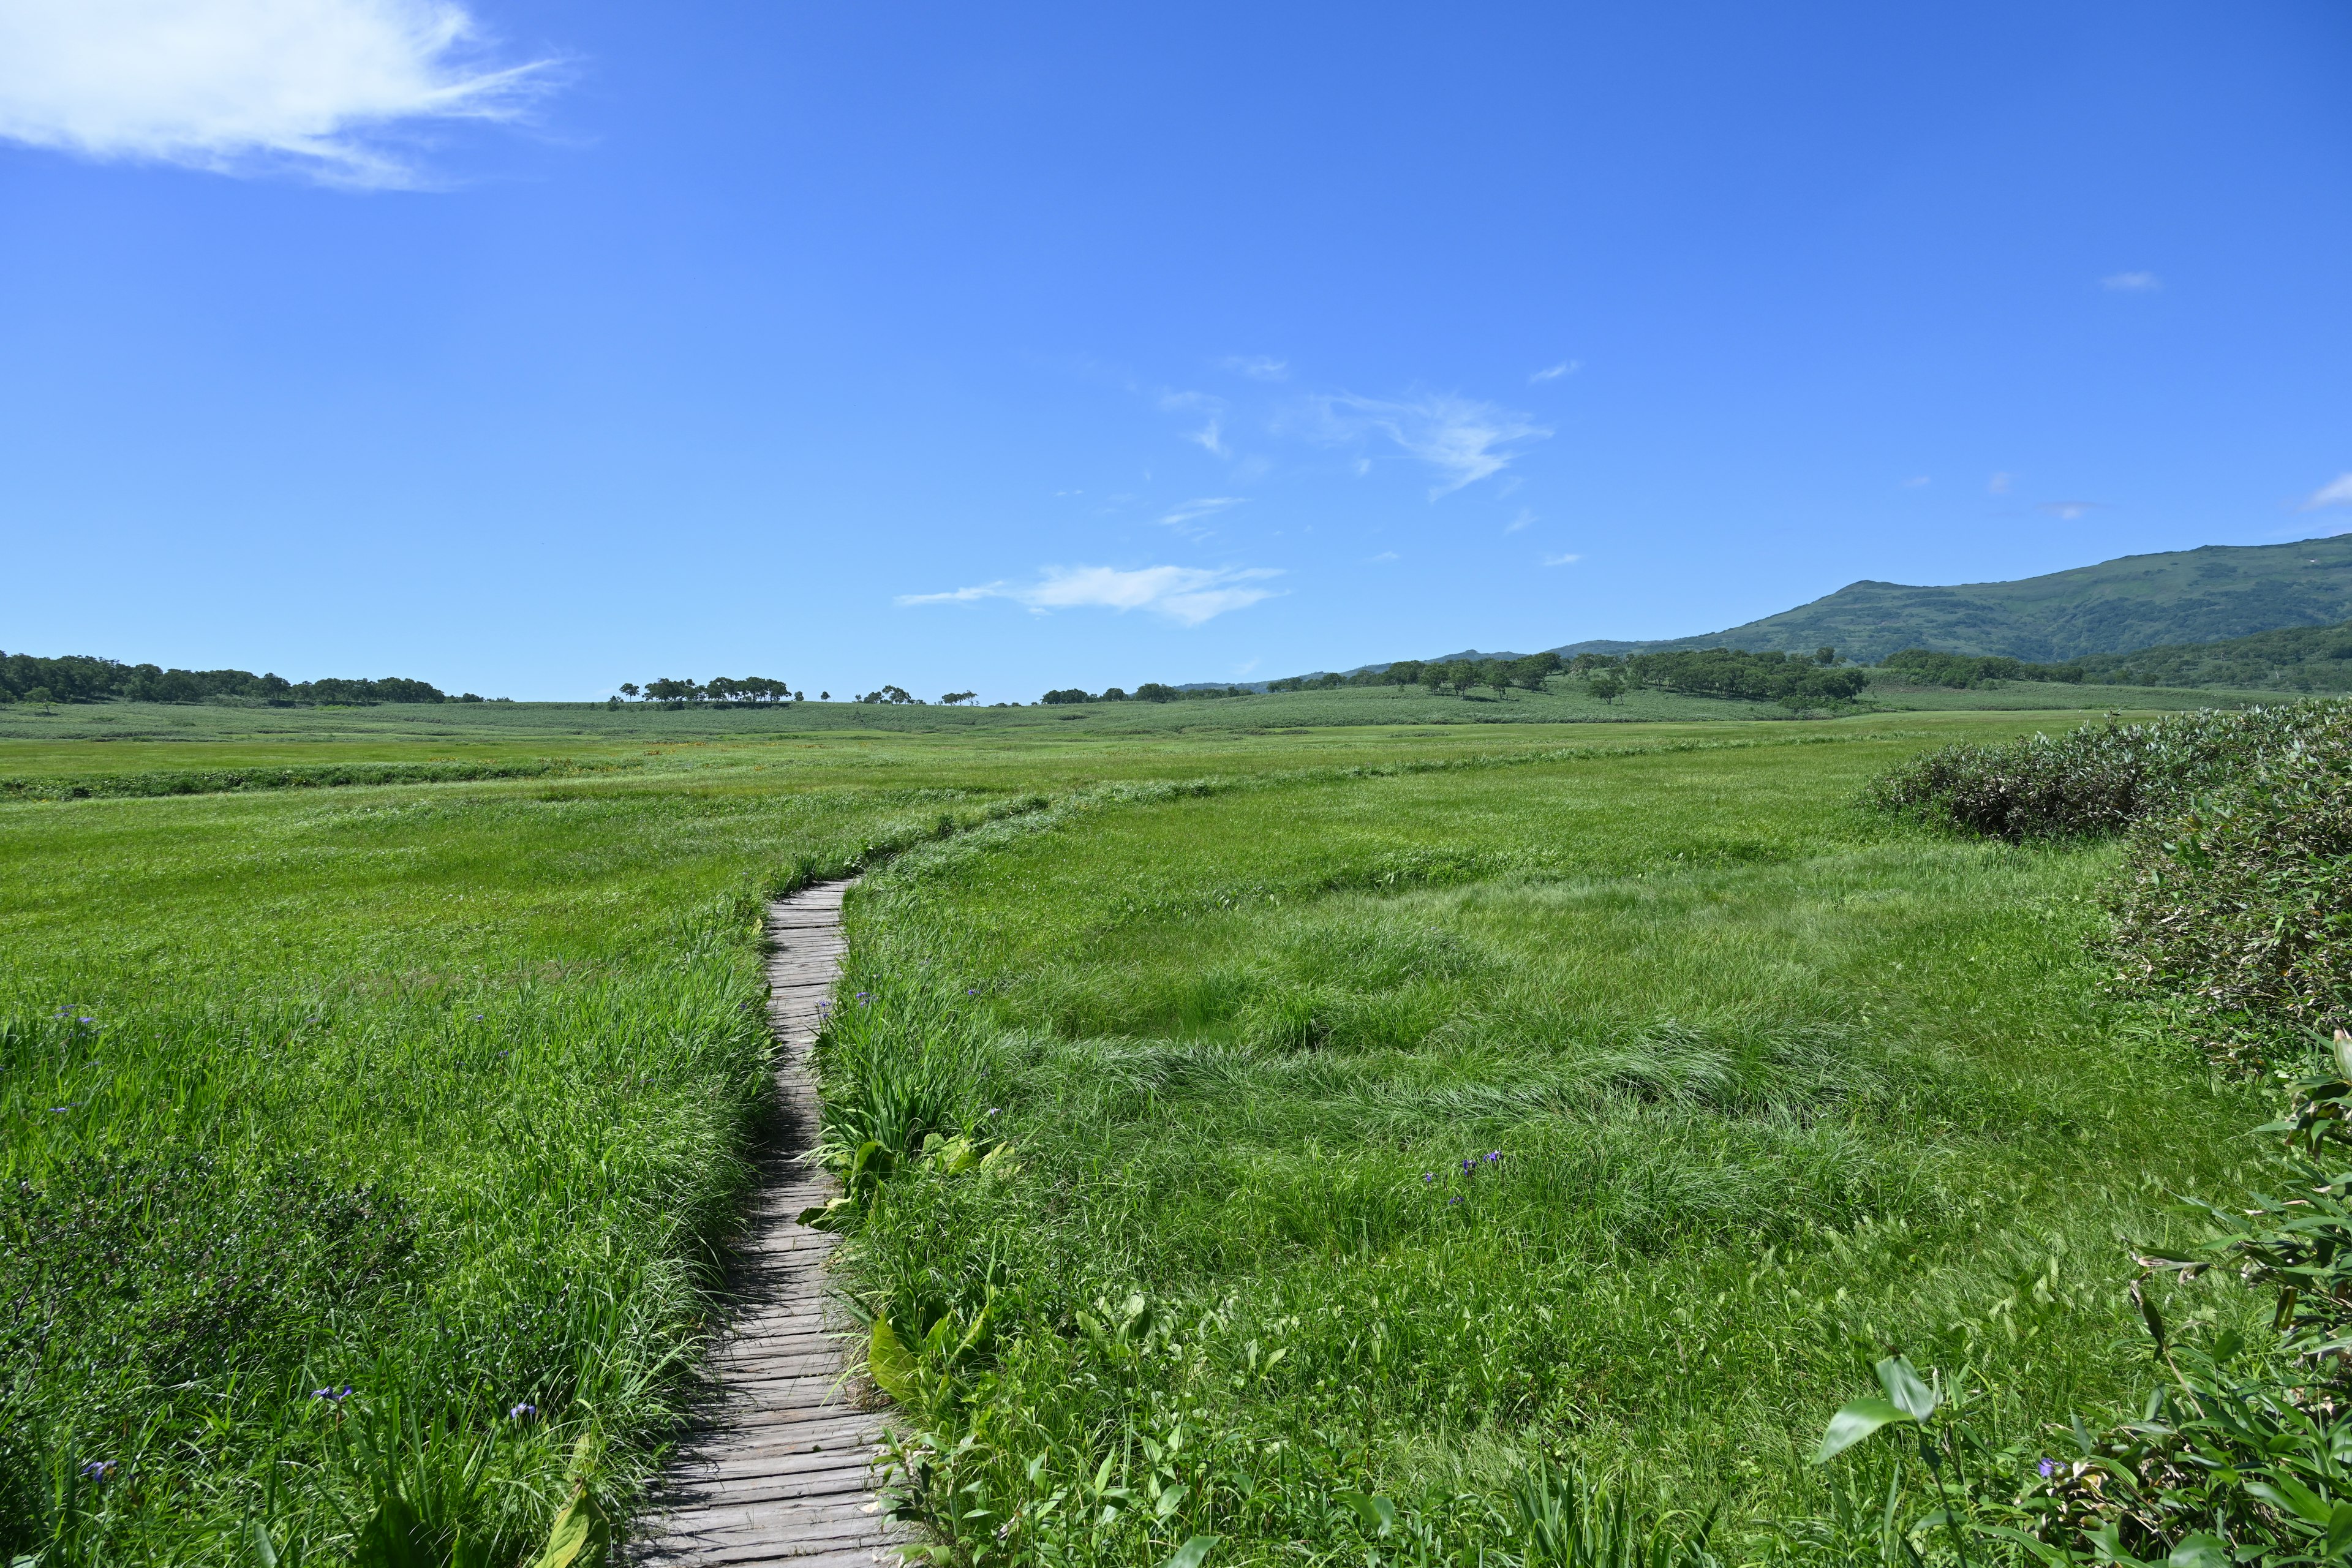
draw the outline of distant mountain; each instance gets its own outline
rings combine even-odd
[[[1824,645],[1867,664],[1908,646],[2048,663],[2229,639],[2286,627],[2319,626],[2352,620],[2352,534],[2273,545],[2222,546],[2124,557],[2097,564],[2013,582],[1923,587],[1863,580],[1797,608],[1713,634],[1647,642],[1591,640],[1559,647],[1562,656],[1721,647],[1809,653]]]

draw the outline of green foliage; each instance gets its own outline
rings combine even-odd
[[[2035,664],[2001,657],[1958,655],[1914,647],[1889,655],[1881,661],[1880,668],[1913,683],[1964,689],[2002,680],[2029,680],[2080,683],[2085,677],[2081,665]]]
[[[2211,1226],[2193,1246],[2140,1256],[2144,1276],[2131,1289],[2160,1378],[2139,1415],[2094,1432],[2078,1415],[2052,1452],[2030,1441],[1994,1451],[1964,1417],[1966,1400],[1944,1408],[1900,1357],[1878,1363],[1886,1397],[1852,1401],[1833,1417],[1815,1457],[1822,1463],[1889,1426],[1916,1428],[1917,1468],[1899,1464],[1888,1491],[1884,1527],[1891,1548],[1941,1531],[1962,1563],[1970,1553],[2050,1564],[2278,1565],[2343,1561],[2352,1551],[2352,1419],[2340,1361],[2352,1316],[2352,1177],[2341,1172],[2352,1093],[2352,1035],[2338,1033],[2330,1068],[2295,1082],[2289,1115],[2263,1130],[2285,1134],[2284,1158],[2273,1173],[2292,1196],[2191,1205]],[[2276,1294],[2268,1332],[2207,1327],[2190,1340],[2171,1333],[2149,1288],[2149,1274],[2192,1281],[2210,1271]],[[1933,1512],[1905,1520],[1906,1483],[1923,1472],[1933,1486]]]
[[[2332,703],[2294,711],[2276,725],[2244,726],[2259,738],[2207,775],[2215,785],[2148,816],[2133,834],[2112,905],[2115,925],[2109,949],[2121,986],[2131,994],[2171,1003],[2178,1017],[2220,1058],[2256,1062],[2292,1053],[2309,1034],[2352,1024],[2352,708]]]
[[[83,656],[47,658],[20,654],[0,654],[0,700],[90,702],[113,699],[145,702],[188,703],[229,699],[278,706],[446,702],[449,696],[426,682],[403,678],[370,679],[327,679],[297,684],[272,674],[259,675],[235,669],[194,671]]]
[[[1835,651],[1825,647],[1809,658],[1778,652],[1753,653],[1735,647],[1634,654],[1623,659],[1621,667],[1627,682],[1688,693],[1779,702],[1795,709],[1838,706],[1851,701],[1867,687],[1868,677],[1859,669],[1834,668]]]
[[[1869,797],[1879,809],[1969,833],[2015,841],[2112,835],[2301,744],[2305,737],[2336,731],[2346,722],[2345,709],[2329,703],[2303,703],[2226,712],[2209,710],[2146,721],[2116,721],[2073,730],[2054,737],[2040,732],[1998,745],[1956,744],[1923,754],[1875,782]]]
[[[2352,689],[2352,623],[2321,626],[2293,626],[2223,641],[2158,646],[2128,652],[2084,656],[2075,661],[2088,680],[2104,683],[2262,688],[2315,692],[2339,692]]]
[[[619,689],[625,697],[677,707],[707,705],[756,707],[789,702],[794,699],[788,683],[776,679],[753,676],[737,678],[719,676],[706,683],[667,678],[648,681],[641,689],[633,683],[625,683]]]

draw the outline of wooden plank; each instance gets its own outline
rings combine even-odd
[[[885,1413],[857,1408],[859,1394],[845,1379],[856,1337],[826,1305],[826,1266],[839,1238],[797,1224],[798,1213],[821,1205],[839,1190],[829,1174],[806,1163],[805,1143],[788,1143],[770,1152],[767,1181],[747,1207],[728,1285],[739,1310],[710,1352],[711,1388],[636,1533],[629,1560],[639,1564],[750,1568],[762,1563],[806,1568],[896,1568],[904,1530],[882,1515],[874,1491]],[[805,889],[770,907],[766,963],[771,1029],[781,1046],[776,1079],[785,1125],[804,1136],[816,1126],[818,1105],[809,1054],[846,952],[839,915],[846,883]]]

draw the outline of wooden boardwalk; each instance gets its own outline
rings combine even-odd
[[[770,906],[770,1018],[783,1050],[778,1076],[783,1123],[740,1244],[733,1284],[739,1310],[711,1355],[718,1392],[682,1447],[656,1499],[656,1511],[640,1522],[631,1560],[650,1568],[792,1563],[797,1568],[896,1568],[902,1531],[885,1518],[872,1487],[883,1419],[845,1379],[844,1324],[826,1308],[824,1268],[837,1237],[797,1225],[795,1215],[838,1192],[828,1174],[800,1158],[816,1142],[817,1098],[809,1054],[845,949],[839,914],[847,882],[814,886]]]

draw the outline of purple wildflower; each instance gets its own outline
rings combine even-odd
[[[1425,1184],[1433,1183],[1434,1179],[1434,1172],[1425,1172],[1423,1175],[1423,1180]]]
[[[528,1422],[536,1418],[539,1414],[539,1409],[535,1405],[529,1402],[520,1402],[512,1406],[509,1412],[510,1418],[520,1422]]]
[[[2040,1461],[2038,1468],[2041,1476],[2045,1479],[2052,1477],[2055,1472],[2056,1467],[2053,1461],[2045,1458]]]
[[[102,1483],[109,1479],[119,1467],[119,1461],[110,1460],[93,1460],[79,1467],[79,1472],[85,1479]]]

